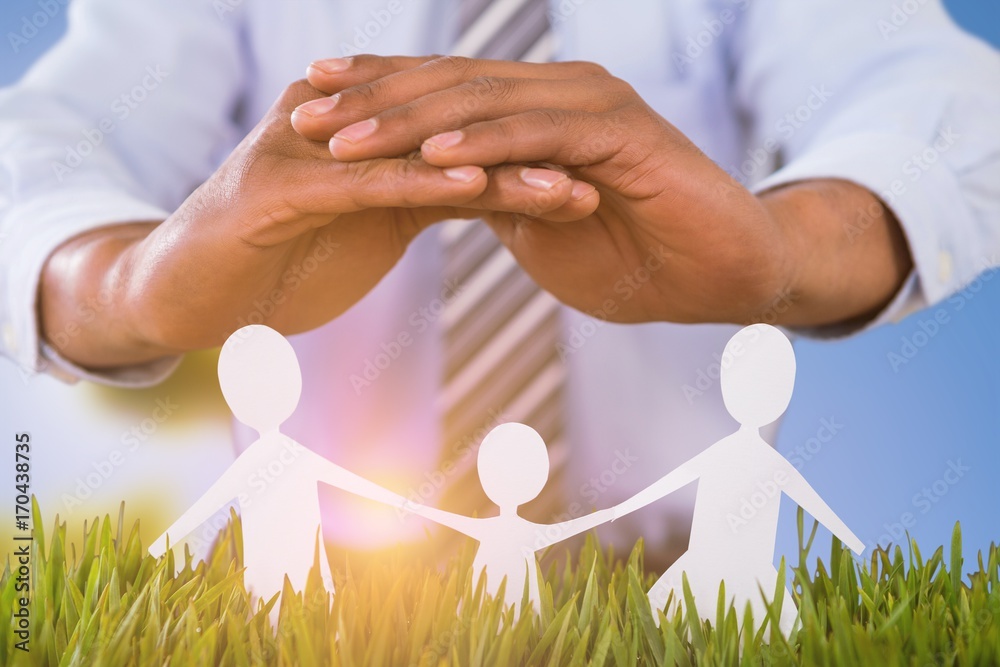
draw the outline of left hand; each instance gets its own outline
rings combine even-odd
[[[825,302],[820,310],[802,290],[811,282],[802,279],[801,259],[814,257],[815,249],[802,248],[798,222],[739,185],[679,131],[645,103],[631,87],[596,64],[579,62],[536,64],[456,58],[359,57],[314,63],[307,72],[311,85],[335,96],[302,105],[292,119],[297,132],[313,140],[329,140],[332,155],[341,162],[401,155],[419,149],[425,162],[435,166],[519,164],[557,166],[579,182],[574,188],[575,202],[593,207],[593,213],[573,222],[546,220],[529,208],[523,214],[491,213],[485,219],[535,281],[570,306],[614,321],[746,322],[755,320],[779,298],[800,302],[784,314],[784,323],[819,324],[840,321],[863,315],[888,297],[878,294]]]

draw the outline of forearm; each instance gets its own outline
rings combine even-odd
[[[750,318],[792,326],[860,325],[871,319],[892,300],[912,268],[912,260],[903,232],[895,218],[874,194],[859,186],[841,180],[815,180],[794,183],[765,192],[758,198],[784,231],[785,291],[762,300],[762,312]]]
[[[65,358],[83,367],[97,369],[141,363],[175,353],[144,340],[138,335],[126,297],[129,252],[157,226],[156,222],[139,222],[98,229],[71,239],[54,252],[44,267],[39,288],[39,325],[43,338]]]

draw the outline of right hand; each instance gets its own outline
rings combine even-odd
[[[103,228],[68,241],[51,256],[43,273],[40,308],[43,331],[65,357],[81,365],[98,368],[136,363],[190,350],[220,345],[232,331],[249,322],[265,323],[287,335],[308,330],[334,319],[366,294],[396,263],[412,239],[429,224],[451,217],[474,217],[479,209],[522,211],[540,207],[556,218],[573,219],[590,214],[571,199],[574,182],[562,174],[541,169],[554,183],[541,187],[522,177],[525,167],[505,166],[485,171],[476,165],[443,170],[426,164],[416,155],[345,163],[333,159],[325,144],[307,140],[294,131],[289,118],[298,105],[323,95],[304,81],[290,85],[262,120],[213,175],[165,221]],[[100,295],[97,317],[81,318],[80,308]]]

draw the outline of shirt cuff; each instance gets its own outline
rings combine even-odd
[[[794,182],[819,179],[838,179],[851,182],[872,192],[893,212],[905,235],[915,267],[892,300],[876,317],[860,326],[835,325],[827,327],[797,329],[798,333],[812,337],[825,338],[841,337],[891,322],[895,324],[911,313],[941,300],[961,288],[961,278],[954,268],[978,265],[973,256],[974,218],[966,206],[957,181],[941,154],[950,147],[950,130],[944,130],[928,144],[904,136],[869,133],[840,138],[815,147],[755,185],[752,189],[755,194]],[[843,227],[849,241],[864,235],[873,218],[872,214],[862,209]],[[923,156],[932,149],[936,157],[932,163]]]
[[[64,359],[49,345],[41,342],[37,311],[40,276],[45,263],[54,250],[73,237],[100,227],[143,221],[164,219],[169,215],[161,209],[119,191],[102,191],[87,188],[65,190],[9,208],[0,223],[0,293],[6,297],[0,301],[0,352],[30,372],[45,372],[67,382],[86,379],[104,384],[128,386],[147,386],[157,383],[169,375],[179,362],[179,358],[160,359],[146,364],[99,372],[85,370]]]

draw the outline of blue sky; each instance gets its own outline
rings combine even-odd
[[[839,343],[798,342],[798,377],[797,390],[776,447],[797,464],[816,489],[867,544],[884,543],[907,529],[929,554],[937,545],[948,544],[955,520],[962,520],[967,559],[992,540],[1000,541],[997,483],[1000,475],[1000,338],[1000,278],[991,272],[959,298],[910,317],[900,325],[885,327]],[[4,35],[0,65],[0,85],[11,83],[62,33],[66,12],[59,0],[5,0],[0,6],[0,34]],[[960,24],[996,45],[1000,44],[1000,4],[993,0],[954,0],[946,3]],[[50,21],[15,52],[7,35],[21,32],[23,21],[47,5],[59,8]],[[785,499],[777,553],[795,554],[794,506]],[[828,554],[829,537],[821,533],[817,550]],[[905,364],[891,364],[890,352],[907,360]],[[947,323],[934,328],[935,315]]]

